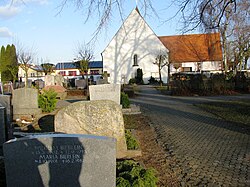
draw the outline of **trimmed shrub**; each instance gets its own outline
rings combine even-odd
[[[158,186],[156,184],[158,179],[157,178],[155,175],[155,170],[150,168],[151,169],[145,169],[138,163],[134,161],[130,160],[124,160],[126,161],[117,162],[116,171],[117,175],[116,182],[116,186],[119,187],[154,187]]]
[[[148,79],[149,83],[150,84],[159,84],[159,83],[155,78],[151,76],[149,80]]]
[[[38,104],[40,108],[41,108],[43,112],[51,112],[55,110],[56,105],[57,101],[56,96],[57,98],[57,93],[52,89],[48,89],[50,90],[44,90],[43,93],[39,94],[38,100]]]
[[[132,134],[131,130],[125,130],[125,134],[126,142],[128,150],[135,150],[139,148],[139,145],[136,139]]]
[[[135,84],[136,83],[136,79],[135,78],[131,78],[129,81],[129,84]]]
[[[226,90],[225,81],[225,75],[223,74],[214,74],[211,76],[212,88],[212,93],[217,94],[224,94]]]
[[[143,84],[143,74],[142,69],[138,68],[137,70],[137,74],[135,78],[136,82],[136,84]]]
[[[128,95],[123,92],[121,92],[121,104],[123,108],[129,108],[130,107],[130,103]]]

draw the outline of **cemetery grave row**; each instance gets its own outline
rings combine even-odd
[[[41,113],[41,109],[37,107],[38,93],[36,89],[28,88],[24,88],[13,90],[12,97],[12,101],[10,95],[0,95],[0,119],[1,125],[0,129],[1,135],[1,145],[3,145],[7,184],[9,186],[108,186],[106,187],[115,186],[115,178],[116,158],[128,158],[141,155],[141,151],[128,151],[126,145],[124,124],[120,102],[120,85],[105,84],[103,85],[90,86],[90,97],[91,101],[83,101],[74,103],[58,111],[55,117],[55,129],[57,133],[49,134],[26,135],[24,138],[13,138],[13,132],[11,132],[11,126],[12,120],[23,117],[32,118]],[[28,180],[32,176],[33,180]]]

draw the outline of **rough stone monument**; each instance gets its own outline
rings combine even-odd
[[[63,86],[57,85],[50,85],[52,86],[48,86],[44,87],[42,91],[52,89],[57,93],[57,98],[59,98],[63,100],[64,99],[67,97],[67,91]]]
[[[92,134],[96,135],[112,137],[117,139],[117,158],[124,157],[127,151],[127,147],[126,145],[124,124],[122,112],[120,105],[119,105],[112,101],[108,100],[102,100],[98,101],[83,101],[72,103],[72,104],[61,109],[55,116],[55,131],[64,133],[73,134]]]
[[[13,106],[13,118],[15,119],[23,117],[30,117],[30,119],[32,115],[35,116],[41,113],[41,109],[39,108],[38,107],[38,92],[36,89],[30,88],[21,88],[19,89],[15,89],[13,92],[12,104]]]
[[[115,102],[119,105],[120,105],[121,85],[119,84],[103,84],[101,85],[93,85],[89,86],[90,98],[90,100],[110,100]]]
[[[106,137],[87,135],[77,135],[54,134],[50,135],[37,135],[8,141],[3,146],[6,172],[7,186],[12,187],[16,186],[21,187],[84,187],[115,187],[116,174],[115,139]]]

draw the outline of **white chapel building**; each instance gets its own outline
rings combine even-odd
[[[123,24],[107,46],[102,53],[103,63],[103,70],[110,74],[109,81],[111,83],[128,83],[131,78],[135,78],[136,74],[138,68],[142,69],[144,83],[147,83],[151,76],[156,78],[159,77],[158,65],[153,64],[155,61],[158,54],[167,55],[170,63],[170,72],[174,72],[189,71],[193,72],[200,71],[218,71],[223,67],[221,66],[222,60],[222,53],[220,41],[219,33],[213,34],[182,35],[178,36],[158,37],[146,22],[141,15],[137,7],[129,15]],[[162,77],[162,81],[166,83],[168,79],[168,66],[164,66],[161,71]],[[176,62],[180,66],[176,69]],[[198,40],[196,42],[194,38]]]

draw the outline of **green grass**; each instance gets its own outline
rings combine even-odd
[[[211,113],[215,114],[220,117],[228,121],[244,124],[250,126],[250,102],[249,98],[244,100],[231,101],[213,102],[206,103],[195,105]]]

